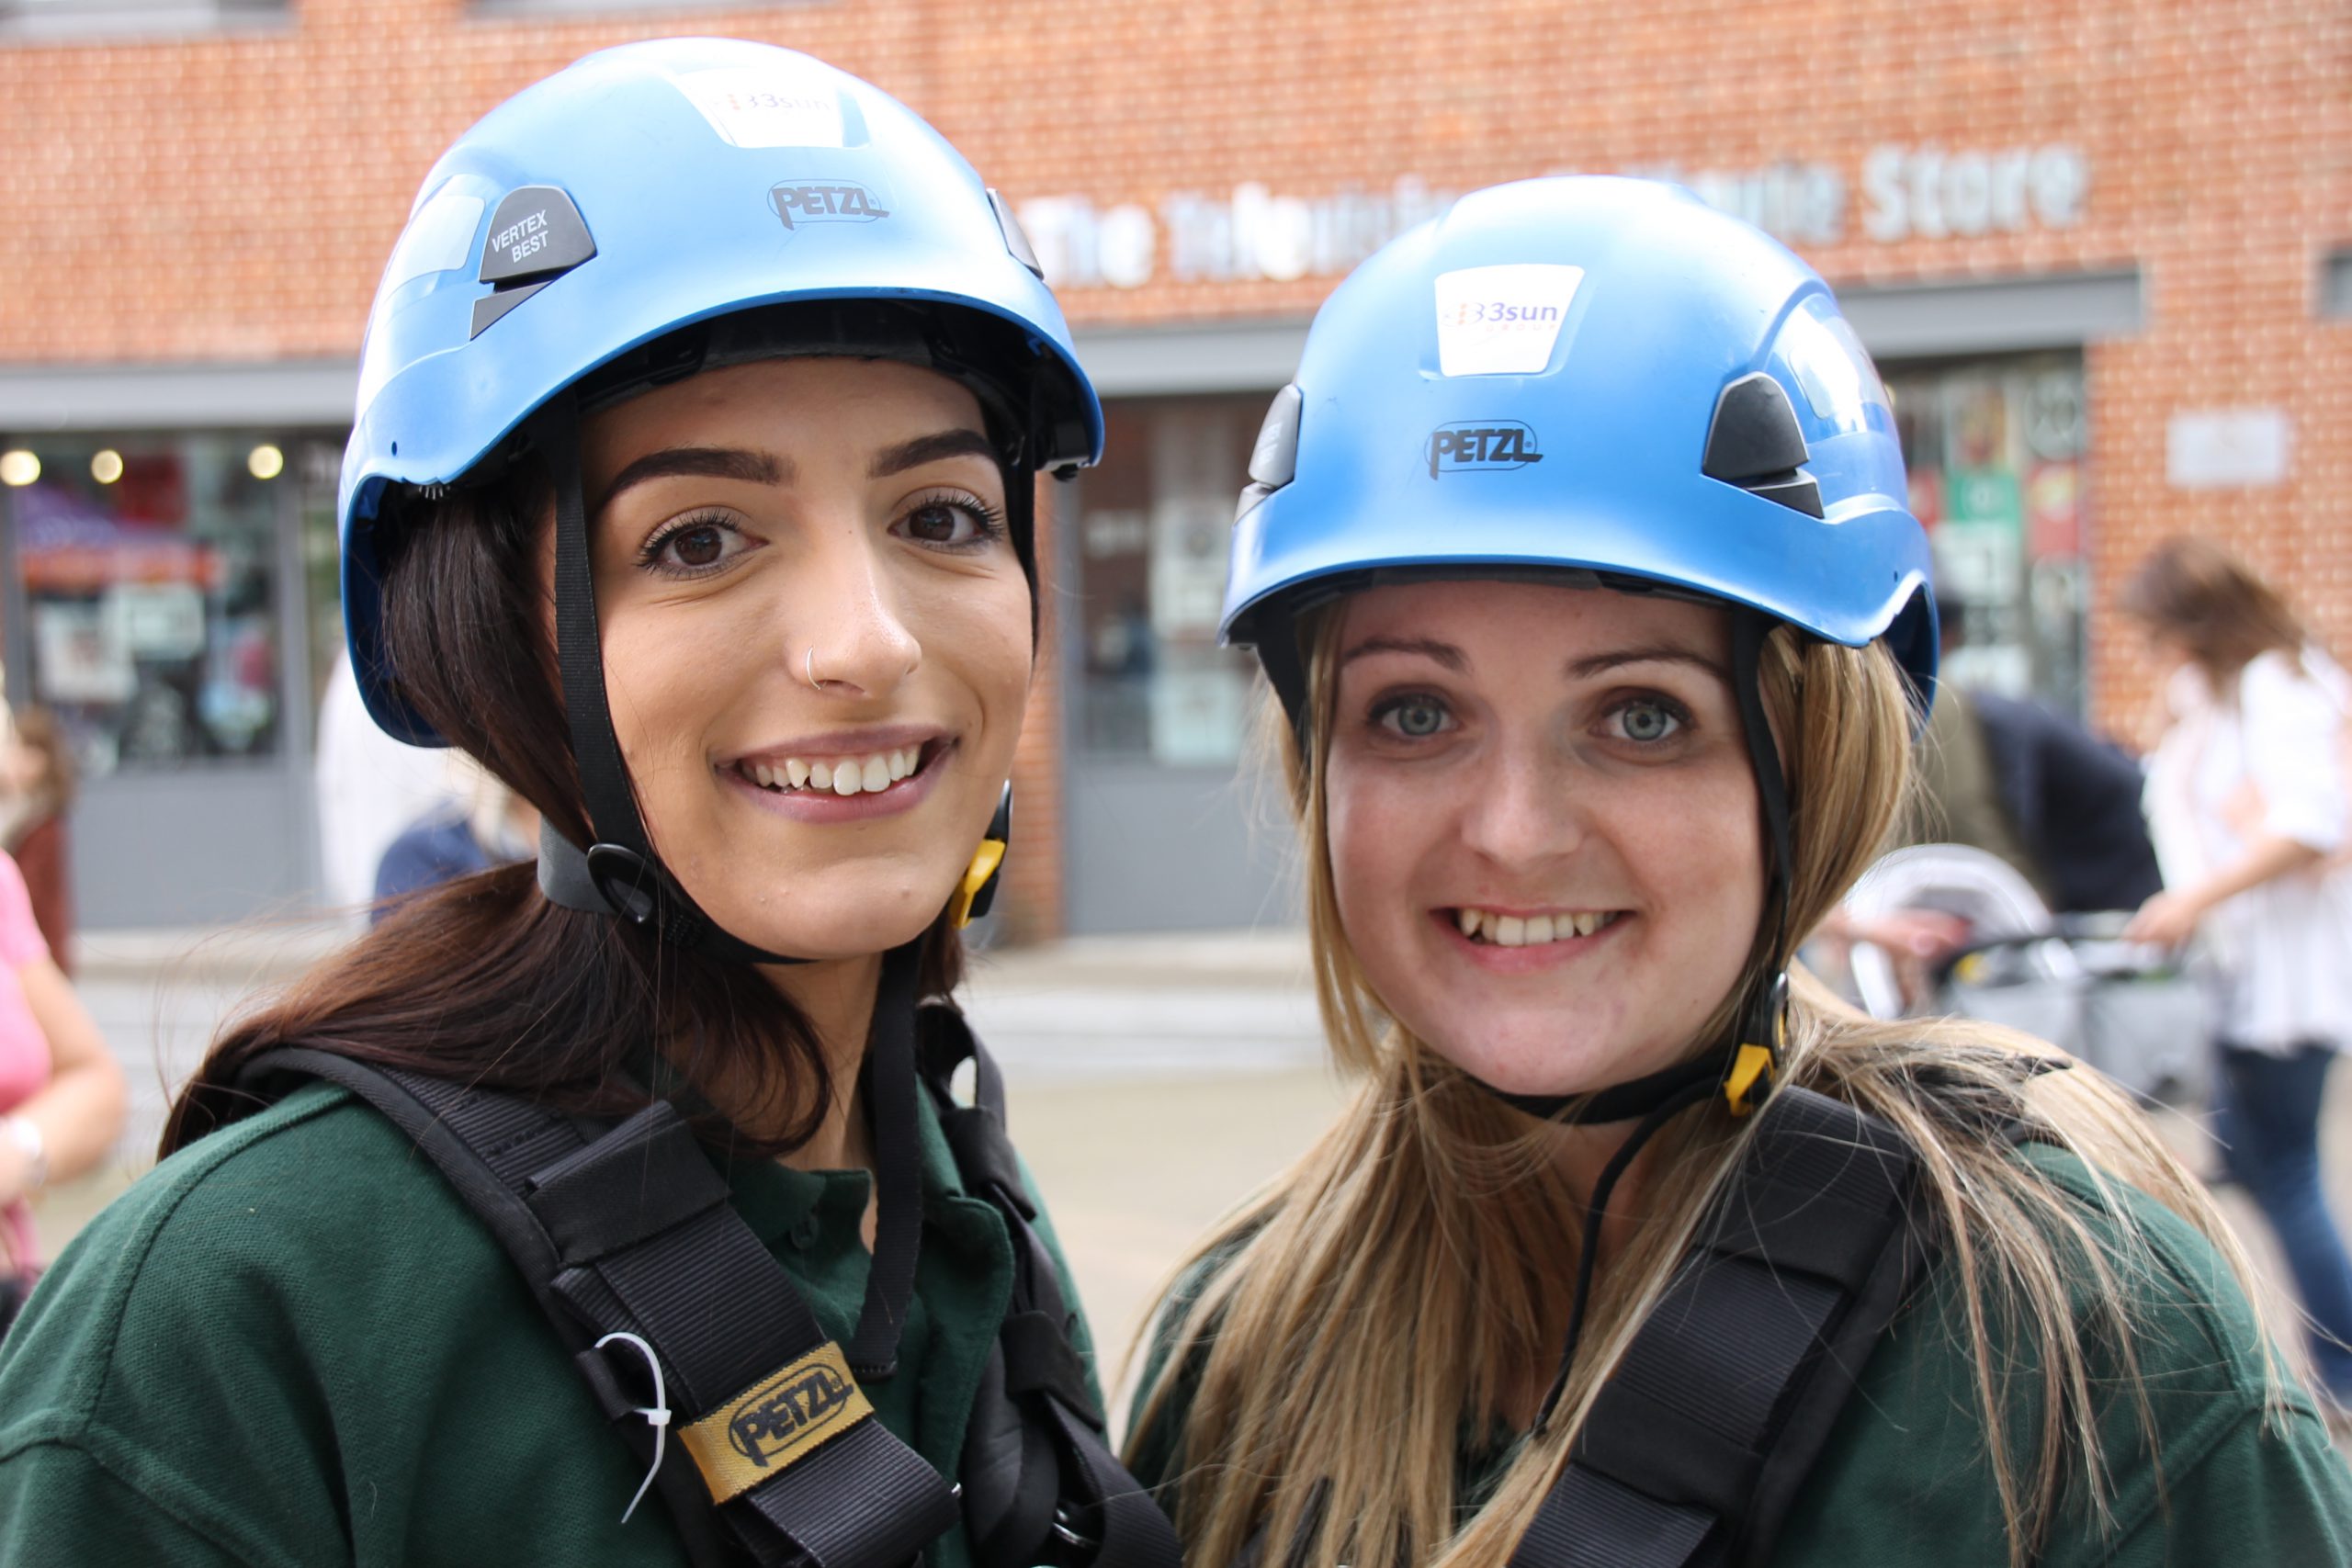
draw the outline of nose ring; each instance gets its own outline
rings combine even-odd
[[[804,663],[804,670],[808,682],[813,689],[821,693],[828,682],[821,682],[814,675],[813,669],[814,648],[813,644],[808,647]]]

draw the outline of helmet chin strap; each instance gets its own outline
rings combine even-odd
[[[682,948],[729,962],[790,964],[807,960],[772,953],[731,935],[712,920],[659,863],[641,822],[610,719],[582,484],[576,402],[568,389],[536,415],[533,432],[556,489],[556,554],[554,581],[557,655],[574,758],[594,841],[584,852],[543,822],[538,877],[543,893],[560,906],[616,915]]]
[[[1679,1111],[1720,1095],[1734,1117],[1745,1117],[1766,1102],[1777,1083],[1785,1032],[1788,984],[1784,964],[1792,841],[1785,775],[1760,695],[1761,650],[1773,623],[1759,612],[1739,606],[1733,610],[1733,682],[1768,837],[1768,863],[1761,929],[1770,931],[1770,973],[1745,1001],[1731,1042],[1665,1069],[1586,1095],[1529,1096],[1488,1090],[1525,1113],[1579,1126],[1635,1121],[1634,1129],[1611,1155],[1596,1180],[1583,1218],[1577,1277],[1558,1371],[1534,1424],[1543,1427],[1565,1393],[1589,1303],[1602,1219],[1615,1187],[1640,1150]]]
[[[1682,1097],[1690,1085],[1713,1081],[1733,1115],[1745,1116],[1765,1102],[1777,1080],[1784,1040],[1788,981],[1782,964],[1788,939],[1789,867],[1792,865],[1792,829],[1785,775],[1760,697],[1761,649],[1773,624],[1769,616],[1743,606],[1733,609],[1733,683],[1767,834],[1767,873],[1760,929],[1771,932],[1768,953],[1772,966],[1745,999],[1731,1042],[1648,1075],[1593,1091],[1557,1095],[1517,1094],[1485,1086],[1490,1093],[1524,1113],[1570,1125],[1600,1125],[1644,1119],[1667,1101],[1695,1103]]]

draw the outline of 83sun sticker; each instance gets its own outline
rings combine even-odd
[[[844,145],[843,112],[838,91],[831,84],[773,67],[723,67],[674,74],[671,79],[725,141],[739,148],[803,147],[839,148]]]
[[[1448,377],[1503,374],[1536,374],[1545,369],[1584,271],[1579,266],[1528,263],[1461,269],[1438,275],[1434,286],[1441,373]]]

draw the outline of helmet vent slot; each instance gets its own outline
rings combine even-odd
[[[1733,382],[1721,392],[1708,435],[1702,467],[1703,474],[1815,518],[1824,516],[1817,483],[1800,468],[1811,457],[1786,390],[1770,375],[1758,370]]]

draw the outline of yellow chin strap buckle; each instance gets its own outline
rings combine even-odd
[[[993,901],[1001,867],[1009,848],[1012,793],[1010,783],[1004,788],[996,813],[982,841],[976,850],[949,906],[951,924],[958,931],[989,912]]]
[[[1742,1118],[1753,1111],[1770,1093],[1777,1068],[1776,1052],[1766,1046],[1745,1043],[1738,1047],[1733,1064],[1724,1081],[1724,1092],[1733,1116]]]
[[[1788,983],[1785,972],[1775,979],[1764,1005],[1769,1011],[1769,1023],[1758,1033],[1768,1033],[1772,1044],[1740,1043],[1724,1080],[1723,1092],[1732,1115],[1745,1118],[1770,1099],[1777,1081],[1781,1055],[1787,1037]]]

